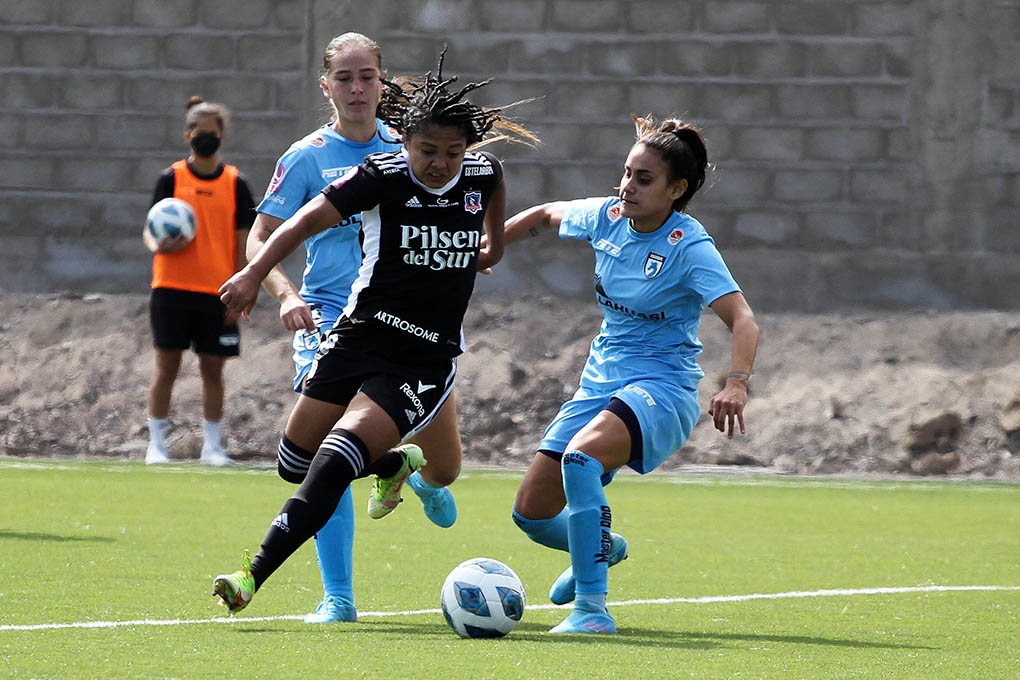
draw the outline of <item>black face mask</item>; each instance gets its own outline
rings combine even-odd
[[[194,151],[198,156],[207,157],[214,155],[220,147],[221,141],[220,137],[214,132],[206,132],[191,135],[190,144]]]

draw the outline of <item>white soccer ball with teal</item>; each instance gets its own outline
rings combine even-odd
[[[524,613],[526,598],[522,582],[513,570],[502,562],[488,558],[474,558],[463,562],[451,571],[444,582],[441,593],[442,609],[448,625],[463,638],[491,638],[504,636],[516,627]]]
[[[196,230],[196,219],[192,207],[185,200],[169,197],[161,200],[154,204],[148,212],[146,220],[146,227],[153,238],[158,242],[167,236],[174,237],[182,235],[189,242],[194,238]]]

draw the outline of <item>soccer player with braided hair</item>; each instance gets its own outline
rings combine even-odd
[[[254,305],[261,280],[300,243],[351,215],[361,214],[364,256],[342,315],[320,343],[317,354],[284,430],[286,446],[311,462],[302,483],[273,520],[257,555],[250,560],[246,550],[240,571],[215,577],[213,591],[233,613],[243,609],[263,582],[329,519],[352,480],[370,474],[391,479],[406,462],[402,453],[389,451],[435,419],[453,389],[457,357],[464,350],[461,326],[477,272],[495,265],[501,257],[506,195],[502,166],[493,154],[468,148],[499,137],[531,144],[537,141],[528,131],[504,118],[501,109],[474,105],[465,96],[486,83],[473,83],[457,90],[449,88],[456,79],[443,80],[441,55],[435,76],[386,85],[377,112],[404,138],[401,151],[373,154],[324,189],[277,228],[247,266],[221,286],[221,299],[229,309],[246,315]]]
[[[280,158],[249,235],[247,252],[253,258],[275,229],[328,184],[362,162],[371,153],[399,150],[401,144],[395,130],[376,116],[386,78],[381,47],[367,35],[349,31],[333,38],[324,49],[319,83],[331,113],[331,121],[293,143]],[[344,221],[309,238],[305,243],[306,259],[299,289],[280,266],[274,267],[261,284],[280,304],[279,316],[285,328],[293,331],[294,391],[300,393],[321,340],[341,316],[362,260],[360,215],[347,215]],[[401,489],[405,483],[421,501],[426,516],[439,527],[451,527],[457,519],[456,502],[448,486],[459,476],[463,455],[453,391],[431,424],[397,447],[405,452],[406,463],[392,479],[377,478],[369,497],[369,516],[377,520],[398,507]],[[315,545],[323,586],[323,597],[314,611],[304,621],[313,624],[357,621],[353,572],[355,517],[353,495],[348,487],[329,521],[315,535]],[[278,456],[278,471],[283,480],[300,485],[311,462],[281,439]],[[405,467],[412,469],[427,456],[429,464],[407,476]]]
[[[617,196],[548,203],[523,211],[506,222],[504,240],[506,244],[556,228],[561,237],[589,241],[595,253],[594,289],[605,317],[581,375],[579,388],[548,426],[516,496],[512,519],[534,542],[569,553],[571,564],[550,587],[550,598],[556,605],[574,601],[574,611],[550,633],[614,633],[617,625],[606,607],[608,567],[628,557],[628,544],[621,535],[611,532],[612,514],[603,488],[623,465],[643,474],[655,469],[685,443],[699,417],[698,385],[703,373],[695,360],[702,347],[697,336],[703,306],[709,306],[732,331],[732,356],[726,386],[710,400],[709,412],[717,429],[733,435],[735,424],[744,432],[743,410],[747,400],[747,384],[757,350],[758,330],[752,311],[704,227],[684,210],[704,182],[708,163],[705,141],[695,127],[673,118],[656,125],[650,117],[636,118],[637,140],[627,156]]]

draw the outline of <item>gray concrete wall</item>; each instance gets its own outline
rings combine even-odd
[[[1019,308],[1020,256],[1020,3],[1016,0],[499,0],[377,0],[370,2],[235,0],[0,0],[0,290],[145,291],[150,260],[138,234],[158,170],[184,154],[183,103],[192,93],[226,103],[235,111],[224,154],[247,174],[260,195],[282,150],[320,121],[322,98],[316,87],[321,50],[335,33],[359,30],[380,41],[391,76],[430,69],[444,40],[451,44],[446,71],[466,79],[498,78],[478,95],[490,105],[539,96],[516,114],[545,140],[541,149],[498,148],[506,164],[512,211],[546,200],[610,194],[633,136],[629,113],[680,114],[704,128],[716,170],[689,210],[710,229],[756,309],[815,311],[860,308]],[[506,289],[589,295],[591,258],[583,246],[552,239],[513,248],[497,276],[481,279],[480,292]]]

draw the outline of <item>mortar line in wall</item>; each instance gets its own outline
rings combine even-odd
[[[558,41],[563,45],[620,43],[631,44],[644,44],[656,42],[674,42],[685,39],[713,43],[777,43],[813,45],[906,45],[916,38],[910,35],[894,35],[878,36],[843,34],[791,34],[773,30],[766,32],[730,33],[697,31],[667,32],[568,32],[564,31],[534,32],[483,31],[455,31],[444,34],[445,39],[456,46],[458,40],[466,48],[498,41],[531,41],[543,45]],[[223,37],[252,35],[267,37],[280,37],[300,35],[307,27],[257,27],[225,28],[211,27],[200,24],[161,27],[141,26],[66,26],[55,24],[5,24],[2,29],[20,34],[77,35],[108,37],[124,36],[133,37],[148,36],[160,38],[182,36]],[[386,40],[422,40],[439,42],[435,33],[395,29],[382,32],[380,36]]]
[[[725,173],[731,170],[766,170],[780,172],[815,171],[888,171],[899,172],[910,166],[911,161],[837,159],[833,160],[814,159],[768,160],[721,157],[714,161],[717,173]],[[522,166],[551,168],[600,167],[618,169],[619,160],[611,157],[555,158],[515,157],[511,156],[502,160],[504,165],[512,167]],[[120,152],[116,154],[104,153],[103,160],[138,162],[152,161],[158,163],[181,155],[172,151],[143,149],[133,153]],[[230,161],[239,165],[264,163],[269,164],[277,157],[273,153],[237,152],[230,154]],[[46,159],[57,161],[88,158],[87,149],[55,150],[46,153]],[[40,150],[19,150],[11,152],[0,152],[0,159],[22,160],[40,157]],[[1006,163],[989,166],[986,171],[979,173],[977,177],[996,177],[1005,172],[1016,172],[1016,166]],[[6,187],[0,187],[0,194],[30,191],[48,191],[45,187]],[[82,189],[85,194],[96,190]]]
[[[0,67],[0,75],[57,76],[61,77],[76,76],[84,76],[92,78],[121,76],[126,79],[162,77],[168,76],[172,79],[192,79],[208,77],[231,77],[238,78],[250,76],[246,71],[231,69],[179,69],[158,67],[144,68],[106,68],[82,66],[78,67],[34,66],[11,66],[9,67]],[[258,72],[264,74],[266,78],[286,78],[305,77],[304,71],[286,70],[269,71],[263,70]]]
[[[802,169],[816,170],[831,169],[852,169],[901,168],[910,164],[911,160],[869,159],[820,159],[816,158],[764,159],[723,156],[713,161],[714,165],[736,168],[793,170]],[[170,147],[156,149],[140,148],[129,150],[113,150],[86,147],[71,149],[26,149],[0,150],[0,159],[39,159],[41,154],[46,154],[44,159],[61,160],[71,160],[85,158],[94,160],[93,156],[102,156],[102,160],[121,160],[132,161],[163,158],[180,157],[182,152]],[[620,167],[622,160],[614,156],[586,156],[575,159],[551,156],[534,157],[510,154],[501,161],[506,165],[576,165],[607,164]],[[230,160],[258,161],[279,158],[276,152],[235,150],[226,154]],[[1015,166],[1002,163],[1002,168],[1016,170]]]
[[[795,118],[774,116],[769,118],[751,119],[745,121],[699,116],[696,111],[689,116],[701,126],[717,126],[735,129],[752,128],[769,128],[814,129],[837,128],[841,130],[893,129],[906,128],[908,123],[904,120],[882,119],[862,119],[857,117],[809,118]],[[574,117],[552,116],[528,116],[520,115],[519,119],[527,121],[529,125],[555,124],[572,125],[606,125],[630,129],[634,128],[629,119],[623,121],[618,117],[599,119],[580,120]]]
[[[514,71],[497,74],[494,84],[510,82],[545,82],[564,85],[578,84],[589,85],[619,85],[623,79],[629,85],[729,85],[752,86],[787,85],[813,85],[817,86],[848,85],[908,86],[911,78],[891,76],[884,74],[876,76],[821,76],[817,75],[766,77],[698,75],[686,76],[671,74],[639,75],[634,74],[598,75],[570,72],[522,72]],[[486,78],[493,74],[466,71],[456,73],[457,77],[467,80]],[[390,68],[396,72],[400,69]]]
[[[43,187],[2,187],[0,191],[0,196],[18,196],[42,194],[49,198],[79,198],[84,195],[89,196],[95,195],[105,197],[129,197],[133,198],[142,195],[151,198],[152,189],[123,190],[82,189],[78,190],[55,190]]]
[[[0,107],[0,114],[16,114],[38,116],[75,116],[89,118],[99,118],[108,119],[112,114],[120,118],[133,116],[155,118],[176,118],[178,105],[175,103],[167,105],[167,110],[145,109],[131,109],[123,107],[90,109],[86,110],[53,107],[43,108],[35,108],[21,107],[14,108]],[[285,110],[266,111],[262,110],[248,111],[232,109],[231,116],[233,120],[284,120],[297,117],[301,114],[297,111]]]
[[[21,36],[28,34],[55,35],[84,35],[88,37],[152,37],[157,38],[188,37],[223,38],[252,36],[276,38],[301,35],[303,29],[249,27],[238,29],[230,29],[212,28],[199,25],[163,28],[127,26],[111,28],[105,27],[69,27],[57,25],[28,25],[4,24],[0,33],[11,31]]]
[[[702,126],[716,126],[734,129],[751,128],[824,129],[837,127],[841,130],[896,129],[908,127],[905,120],[881,119],[864,119],[852,117],[832,118],[790,118],[774,117],[741,121],[700,116],[696,115],[690,116]],[[135,116],[139,117],[162,118],[169,114],[163,111],[150,109],[109,108],[80,110],[53,107],[0,107],[0,114],[42,116],[76,116],[98,118],[106,118],[112,113],[120,117]],[[631,128],[631,124],[622,122],[620,118],[580,120],[574,117],[554,116],[523,116],[519,117],[530,125],[614,126]],[[252,121],[283,120],[300,117],[300,112],[291,110],[247,111],[234,109],[233,116],[235,121]]]
[[[745,200],[729,198],[720,198],[719,202],[712,202],[710,193],[703,197],[699,196],[699,208],[722,212],[743,212],[752,209],[759,211],[771,211],[791,213],[802,215],[806,212],[830,211],[836,209],[846,213],[861,215],[878,215],[881,211],[876,210],[876,204],[887,209],[905,205],[908,189],[903,187],[903,198],[889,199],[882,201],[869,200],[868,204],[862,206],[860,201],[847,198],[829,201],[787,201],[767,199],[755,200]],[[697,208],[691,210],[697,213]]]
[[[909,160],[892,161],[888,160],[817,159],[768,160],[722,157],[712,162],[717,168],[716,172],[732,169],[749,169],[787,171],[808,170],[875,170],[888,169],[900,171],[911,164]],[[96,149],[50,150],[18,150],[0,153],[0,159],[24,160],[40,157],[40,152],[45,151],[45,158],[57,161],[92,159],[88,152],[93,151],[95,155],[102,155],[102,160],[125,161],[152,161],[158,163],[168,159],[181,157],[181,153],[172,149],[141,149],[131,152],[112,152]],[[598,157],[568,158],[544,157],[543,158],[511,156],[502,159],[503,164],[509,166],[520,165],[550,167],[588,167],[595,165],[619,168],[621,160],[612,156]],[[233,164],[242,163],[272,162],[278,157],[274,152],[230,152],[228,158]],[[1003,171],[1017,171],[1014,165],[1002,164],[997,171],[978,176],[996,176]],[[0,187],[1,192],[11,187]]]
[[[456,45],[459,39],[467,47],[501,41],[532,41],[544,45],[558,42],[572,48],[585,43],[600,44],[611,43],[644,44],[655,42],[675,42],[679,40],[694,39],[706,42],[771,43],[782,43],[816,45],[845,44],[878,45],[908,43],[915,39],[911,35],[871,36],[860,36],[844,34],[796,34],[782,33],[776,30],[767,32],[743,33],[710,33],[701,31],[661,32],[572,32],[554,31],[544,32],[458,31],[445,33],[444,37],[452,45]],[[436,34],[398,30],[386,31],[380,35],[386,40],[401,39],[436,40]]]
[[[868,77],[848,76],[821,76],[815,75],[774,77],[718,76],[707,75],[685,76],[669,74],[643,75],[622,74],[616,75],[596,75],[565,72],[560,73],[538,72],[506,72],[496,76],[496,83],[546,82],[551,84],[618,85],[624,78],[628,85],[711,85],[765,86],[776,85],[828,86],[835,85],[908,86],[911,78],[885,75]],[[128,69],[80,67],[25,66],[0,67],[0,74],[18,74],[38,76],[123,76],[127,78],[150,77],[189,78],[239,76],[243,74],[239,70],[152,68]],[[261,71],[269,78],[291,78],[306,75],[303,70]],[[457,72],[458,77],[464,80],[489,77],[491,73]],[[389,68],[398,75],[407,69]]]
[[[769,160],[723,157],[711,162],[720,169],[733,168],[746,169],[800,170],[851,169],[869,169],[886,168],[892,165],[898,168],[909,165],[912,161],[892,161],[881,159],[871,161],[865,160],[796,159],[788,160]],[[611,156],[600,157],[587,157],[575,159],[563,158],[541,158],[541,165],[578,165],[607,164],[622,168],[622,159]],[[510,156],[500,161],[505,165],[536,165],[536,159]]]

